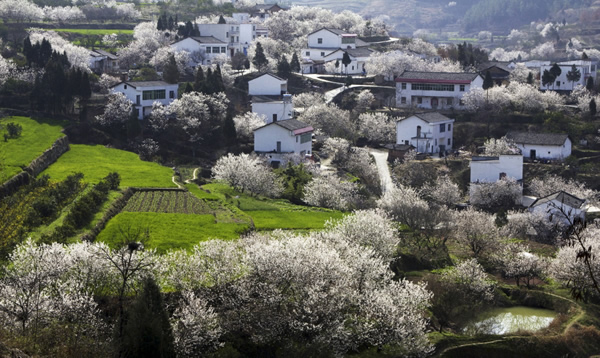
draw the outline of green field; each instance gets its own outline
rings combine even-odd
[[[42,174],[47,174],[54,180],[62,180],[70,174],[77,172],[84,173],[84,182],[97,183],[111,172],[118,172],[121,177],[121,187],[161,187],[168,188],[177,186],[172,181],[172,170],[159,164],[140,160],[137,154],[131,152],[99,146],[77,145],[71,145],[71,150],[64,154]]]
[[[195,214],[207,214],[211,213],[209,207],[204,202],[188,192],[178,191],[141,191],[135,193],[128,201],[127,205],[122,210],[126,212],[145,212],[168,213]]]
[[[51,147],[55,140],[65,135],[61,131],[65,123],[63,121],[51,120],[37,120],[26,117],[8,117],[0,119],[0,183],[2,183],[21,171],[21,167],[27,166],[47,149]],[[12,122],[18,123],[23,129],[20,137],[4,141],[3,136],[7,132],[5,128],[6,123]]]
[[[213,215],[174,214],[154,213],[140,213],[122,212],[109,221],[105,229],[98,235],[97,240],[103,241],[112,246],[119,244],[123,238],[122,232],[141,230],[149,232],[149,239],[146,240],[145,245],[160,252],[164,252],[171,249],[190,249],[199,242],[211,239],[236,239],[249,227],[245,224],[223,223],[218,223]]]
[[[202,188],[210,191],[212,195],[218,196],[223,200],[232,205],[238,208],[246,214],[251,217],[257,230],[264,230],[287,229],[293,230],[314,229],[322,229],[328,219],[341,219],[345,214],[339,211],[320,208],[316,208],[297,205],[292,204],[285,200],[258,198],[237,192],[233,189],[223,184],[206,184]]]
[[[133,30],[119,29],[62,29],[54,29],[55,32],[74,33],[84,35],[99,35],[101,36],[114,33],[119,34],[133,35]]]

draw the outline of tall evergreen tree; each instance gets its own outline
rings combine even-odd
[[[347,69],[348,65],[352,62],[350,58],[348,53],[346,52],[344,52],[344,54],[342,58],[342,64],[344,65],[346,74],[347,74]]]
[[[591,92],[594,90],[594,81],[592,76],[588,77],[586,84],[586,89]]]
[[[553,63],[555,64],[550,68],[549,72],[553,75],[554,78],[553,83],[553,89],[554,87],[554,80],[555,80],[561,75],[562,71],[560,67],[557,63]]]
[[[597,111],[597,106],[594,98],[593,98],[590,100],[589,107],[591,117],[594,117],[596,115]]]
[[[163,73],[163,79],[165,82],[173,84],[178,83],[179,79],[179,72],[177,64],[175,59],[174,54],[170,54],[168,59],[168,63],[165,65]]]
[[[571,69],[568,71],[566,76],[568,80],[572,82],[572,87],[574,86],[574,82],[577,81],[579,81],[581,78],[581,71],[573,64]]]
[[[530,71],[527,77],[527,83],[531,85],[533,85],[534,82],[533,73],[531,72]]]
[[[482,87],[482,88],[487,91],[488,89],[493,87],[494,86],[494,82],[492,78],[491,74],[488,70],[485,75],[484,81]]]
[[[227,142],[227,144],[231,145],[235,143],[236,135],[235,123],[234,123],[232,114],[231,114],[229,110],[223,124],[223,136],[224,138]]]
[[[119,344],[119,351],[122,357],[132,358],[136,357],[161,358],[168,358],[175,357],[174,339],[169,320],[164,304],[162,294],[159,287],[152,278],[148,278],[144,281],[142,290],[127,311],[127,318],[122,340]]]
[[[293,72],[300,72],[301,68],[299,61],[298,56],[296,52],[294,52],[292,56],[292,58],[290,62],[290,70]]]
[[[162,21],[162,17],[159,17],[157,21],[157,30],[161,31],[164,30],[164,26]]]
[[[269,62],[264,53],[264,50],[260,42],[257,42],[256,46],[255,55],[252,61],[252,64],[259,70],[257,71],[262,71],[268,64]]]
[[[220,15],[219,17],[218,24],[226,24],[226,20],[224,19],[223,15]]]
[[[581,59],[584,60],[588,60],[589,58],[587,54],[586,54],[584,50],[582,53]]]
[[[277,67],[277,71],[278,75],[286,79],[288,79],[291,73],[291,67],[285,56],[282,56],[281,60],[278,63]]]
[[[544,70],[544,71],[541,78],[543,86],[548,87],[549,85],[554,83],[555,77],[550,71],[546,70]]]
[[[201,65],[198,65],[195,77],[194,86],[194,90],[198,92],[203,92],[204,87],[205,83],[205,77],[204,72]]]
[[[27,36],[24,41],[23,44],[23,53],[27,61],[28,66],[31,66],[32,46],[29,36]]]

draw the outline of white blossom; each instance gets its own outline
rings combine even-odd
[[[247,113],[238,115],[233,118],[238,138],[247,140],[248,141],[252,139],[254,130],[265,125],[266,121],[266,116],[252,112],[245,112]]]
[[[325,173],[315,177],[308,183],[304,186],[304,196],[303,201],[310,205],[314,206],[330,208],[340,210],[349,210],[357,206],[357,202],[358,188],[356,183],[342,180],[335,175]]]
[[[116,124],[124,124],[130,117],[133,108],[133,104],[124,94],[120,92],[116,92],[109,95],[108,103],[106,105],[104,109],[104,114],[96,116],[96,120],[103,126],[110,126]]]
[[[252,194],[276,197],[281,193],[282,189],[281,184],[274,173],[270,169],[265,162],[264,159],[257,156],[244,154],[237,156],[230,153],[220,158],[212,169],[213,177],[217,180],[223,181],[234,188],[242,192],[248,192]]]
[[[495,224],[494,216],[471,208],[455,212],[453,216],[454,233],[454,237],[459,244],[471,250],[476,257],[495,248],[498,243],[498,231]]]

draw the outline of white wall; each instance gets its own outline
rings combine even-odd
[[[573,222],[575,218],[579,217],[581,220],[585,220],[585,212],[578,208],[571,208],[570,206],[562,204],[557,200],[553,200],[550,202],[543,203],[529,209],[532,212],[542,213],[549,219],[550,215],[552,215],[554,220],[558,219],[567,225]],[[565,216],[565,214],[569,215],[570,223]]]
[[[542,85],[542,77],[544,70],[550,70],[554,65],[545,65],[540,67],[540,77],[539,88],[542,90],[571,90],[578,85],[585,86],[587,81],[587,78],[590,77],[589,66],[575,66],[580,72],[581,76],[578,81],[572,82],[567,79],[567,73],[572,70],[572,65],[559,65],[561,70],[561,74],[555,79],[554,83],[546,86]],[[593,75],[595,81],[596,80],[595,75]]]
[[[200,43],[190,38],[187,38],[171,45],[171,49],[176,52],[181,51],[186,51],[190,53],[198,51],[202,53],[204,57],[202,64],[206,65],[211,63],[214,57],[222,55],[230,56],[227,49],[227,44],[223,43]],[[218,48],[219,52],[215,54],[215,48]],[[211,48],[208,51],[207,48]]]
[[[300,139],[301,135],[293,135],[293,132],[277,125],[269,125],[254,131],[254,152],[267,152],[276,151],[277,147],[277,141],[281,142],[281,152],[300,154],[303,150],[307,154],[312,154],[312,140],[302,144]]]
[[[463,95],[473,89],[482,87],[483,81],[479,75],[469,84],[464,84],[464,91],[461,91],[461,84],[454,84],[454,91],[413,90],[411,87],[411,83],[405,82],[396,82],[396,106],[401,108],[404,107],[413,107],[427,109],[435,109],[432,105],[432,99],[436,98],[438,102],[436,109],[448,109],[452,108],[459,109],[465,109],[464,105],[459,104],[463,96]],[[402,103],[402,96],[406,99],[405,103]],[[405,83],[405,89],[402,89],[402,83]],[[421,97],[421,103],[418,103],[418,97]],[[447,99],[451,99],[451,104],[449,104]]]
[[[452,119],[444,122],[433,123],[431,124],[414,116],[412,116],[396,123],[396,144],[406,144],[407,142],[415,147],[418,152],[436,153],[440,153],[440,146],[444,146],[444,150],[451,150],[454,143],[453,136],[454,124]],[[421,126],[421,134],[423,137],[426,133],[426,139],[411,139],[417,135],[417,126]],[[440,125],[443,123],[446,129],[443,133],[440,130]],[[450,125],[450,129],[448,131],[448,125]],[[450,143],[447,142],[450,138]]]
[[[121,83],[112,88],[113,93],[119,92],[124,93],[127,98],[133,103],[135,107],[139,109],[139,118],[142,119],[145,115],[149,115],[151,112],[152,104],[156,101],[161,103],[164,105],[168,105],[175,99],[177,99],[178,91],[178,84],[169,84],[162,86],[155,86],[139,87],[135,88],[125,83]],[[165,99],[161,99],[143,100],[143,91],[156,90],[161,90],[165,89]],[[139,95],[139,101],[137,100]]]
[[[522,153],[525,158],[530,158],[531,150],[537,151],[535,155],[537,159],[563,160],[567,157],[571,155],[572,145],[570,139],[567,138],[564,145],[560,146],[546,146],[542,145],[522,144],[518,144],[518,146],[521,150]]]
[[[342,47],[341,40],[341,36],[327,30],[322,29],[310,35],[307,37],[308,47],[311,48],[338,48]],[[321,38],[322,42],[320,45],[318,39]]]
[[[273,114],[277,114],[277,120],[284,120],[292,118],[293,108],[294,108],[293,103],[283,103],[283,101],[276,101],[272,102],[260,102],[252,103],[252,112],[266,116],[266,123],[269,123],[273,121]]]
[[[283,93],[287,92],[287,81],[278,79],[270,75],[266,74],[248,82],[249,90],[249,95],[270,95],[279,96]]]
[[[470,164],[471,173],[470,180],[472,183],[479,182],[497,182],[500,178],[500,173],[506,173],[507,177],[519,180],[523,179],[523,155],[501,155],[498,160],[492,160],[480,161],[472,160]]]

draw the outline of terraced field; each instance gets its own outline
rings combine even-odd
[[[211,212],[210,208],[204,202],[188,192],[180,191],[139,191],[132,196],[123,210],[125,212],[144,212],[167,213],[194,214],[207,214]]]

